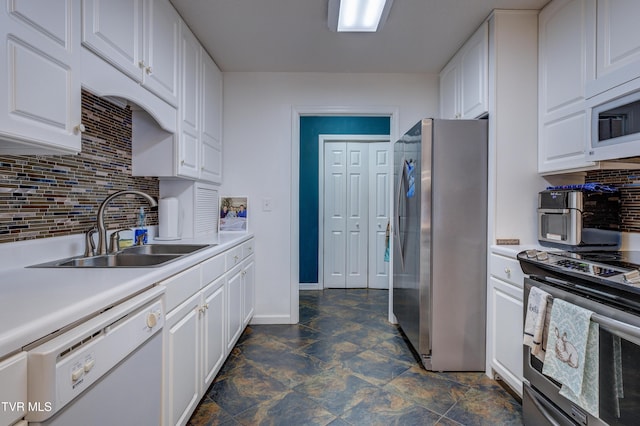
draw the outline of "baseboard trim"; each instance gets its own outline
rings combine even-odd
[[[299,286],[299,290],[303,291],[304,290],[321,290],[323,289],[319,283],[300,283]]]
[[[255,316],[251,319],[250,324],[253,325],[261,325],[284,324],[293,324],[291,321],[291,316],[264,315],[266,316]]]

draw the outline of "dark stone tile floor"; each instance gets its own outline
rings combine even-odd
[[[295,325],[251,325],[246,329],[188,423],[193,426],[216,425],[408,425],[522,425],[522,406],[496,382],[481,372],[465,373],[440,373],[425,371],[415,359],[398,328],[387,322],[388,291],[382,290],[352,289],[346,290],[300,291],[300,323]]]

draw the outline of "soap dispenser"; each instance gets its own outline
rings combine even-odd
[[[137,245],[147,244],[148,240],[148,233],[145,227],[145,215],[144,208],[140,207],[139,211],[138,220],[138,226],[135,230],[134,237],[134,243]]]

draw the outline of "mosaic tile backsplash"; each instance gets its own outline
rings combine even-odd
[[[95,225],[97,211],[100,204],[110,193],[125,189],[136,189],[147,193],[157,199],[159,194],[159,183],[155,177],[132,177],[131,172],[132,115],[129,107],[123,108],[83,90],[82,95],[82,121],[86,128],[82,136],[82,152],[77,155],[51,156],[0,156],[0,243],[82,233]],[[105,213],[105,222],[110,229],[136,227],[139,207],[145,207],[147,226],[157,225],[157,213],[148,210],[146,201],[136,196],[118,197],[110,203]]]
[[[588,172],[584,182],[588,183],[595,182],[614,186],[620,188],[621,208],[621,230],[624,232],[640,232],[640,170],[603,170],[601,171],[594,171]]]

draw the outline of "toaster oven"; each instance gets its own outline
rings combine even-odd
[[[541,191],[538,195],[538,239],[541,245],[575,251],[590,250],[618,250],[621,244],[620,221],[620,197],[617,189],[609,187],[588,184],[565,187],[556,187]]]

